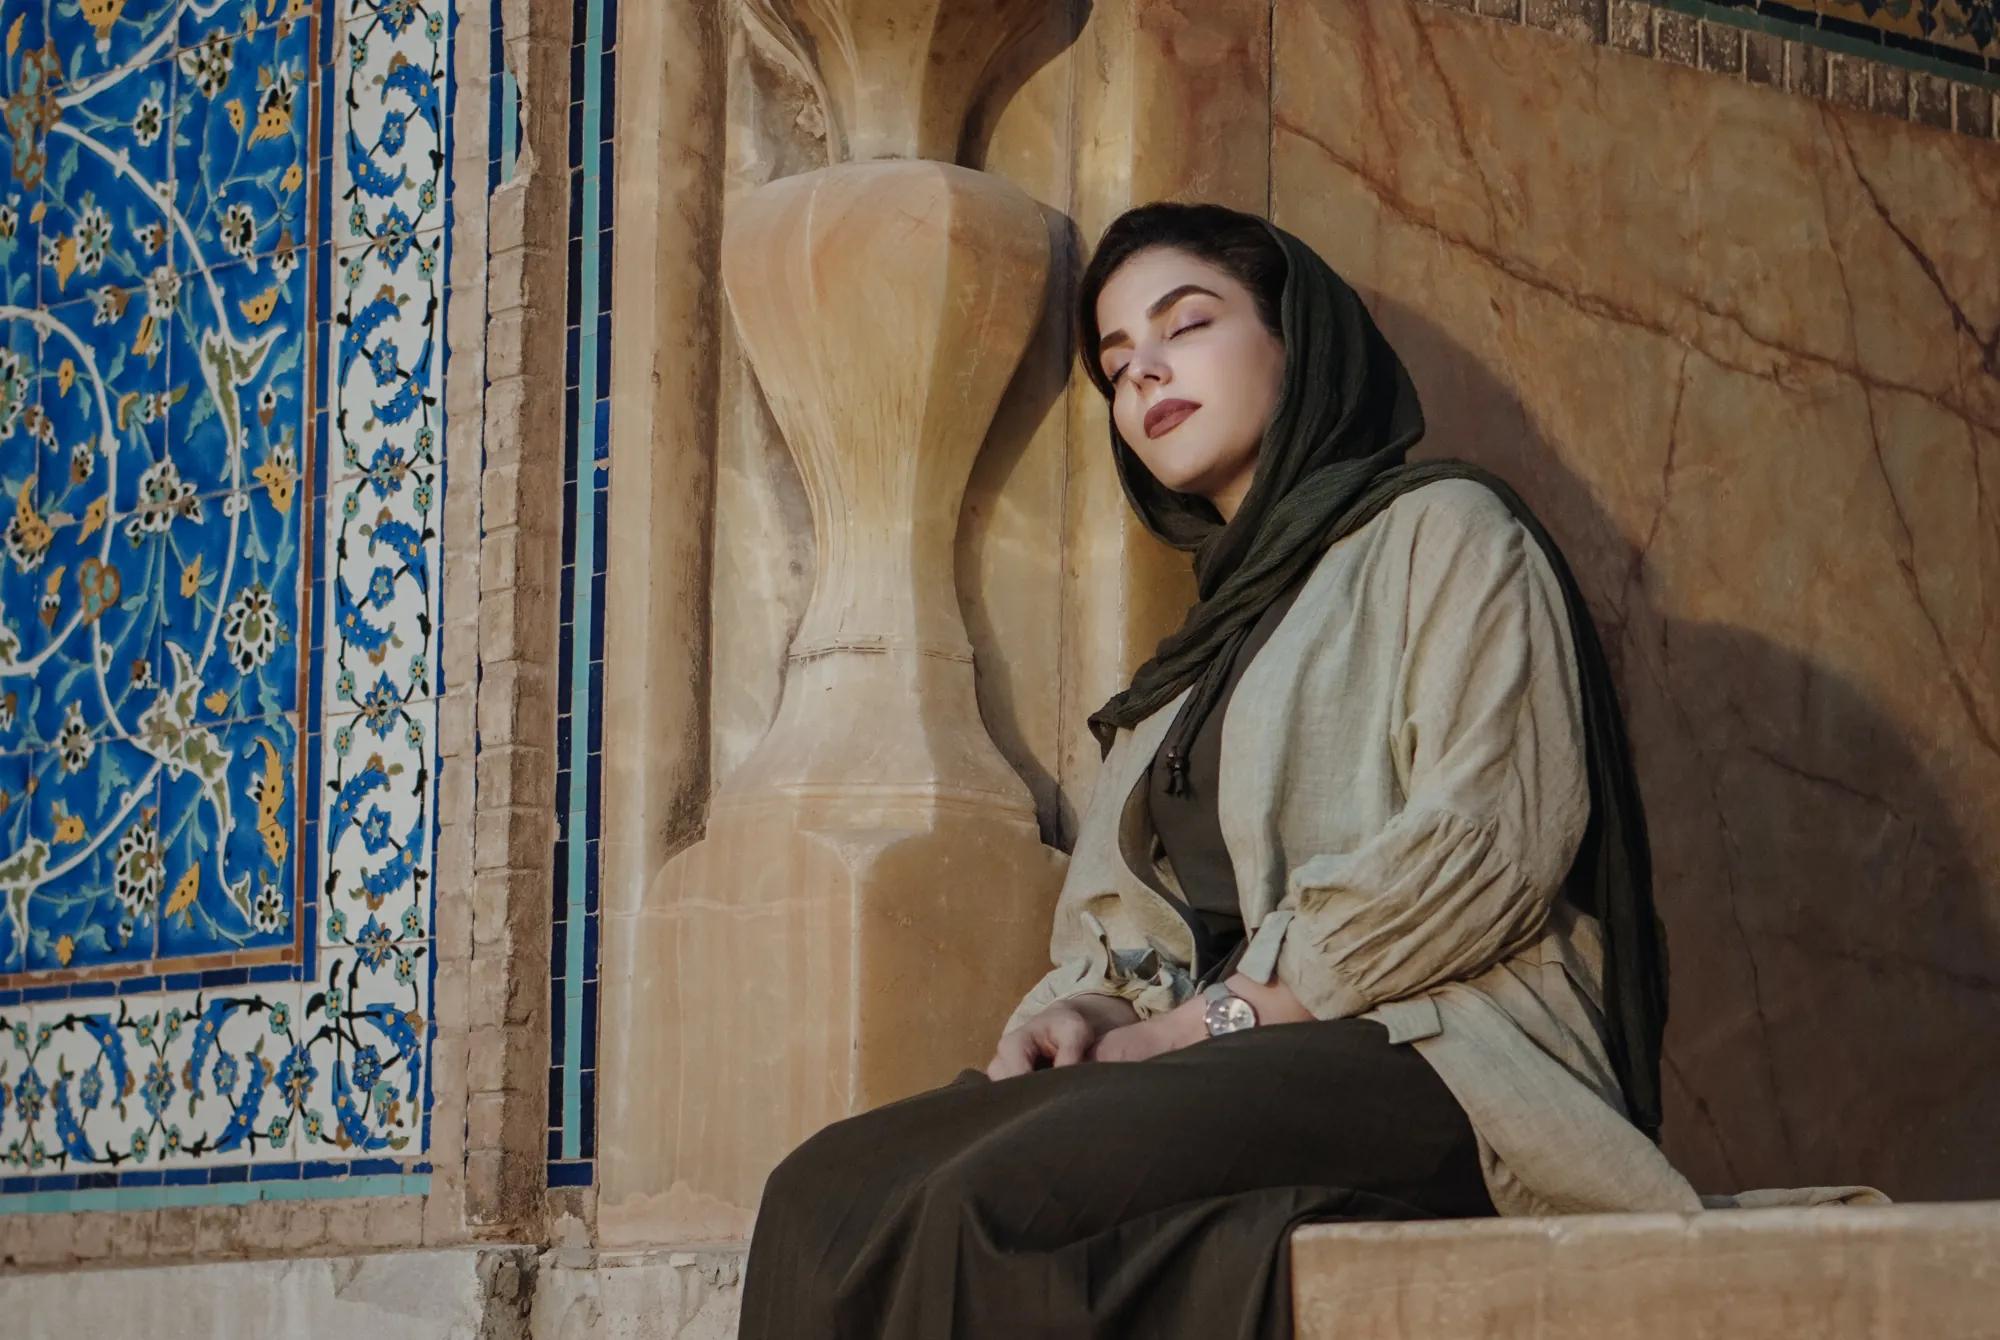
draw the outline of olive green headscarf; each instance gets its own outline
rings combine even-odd
[[[1398,496],[1445,477],[1473,479],[1493,489],[1538,543],[1563,588],[1579,670],[1592,814],[1564,889],[1571,903],[1599,919],[1605,934],[1604,1009],[1607,1047],[1633,1122],[1657,1142],[1661,1121],[1659,1058],[1667,1013],[1667,954],[1664,930],[1654,910],[1646,826],[1618,700],[1591,616],[1558,546],[1518,495],[1495,475],[1464,461],[1409,462],[1406,458],[1425,430],[1415,384],[1356,293],[1304,241],[1261,219],[1289,263],[1280,306],[1286,365],[1276,410],[1263,438],[1251,487],[1227,524],[1206,500],[1169,489],[1156,480],[1111,424],[1111,446],[1126,496],[1148,530],[1169,545],[1192,552],[1199,597],[1178,629],[1160,642],[1152,658],[1088,720],[1094,736],[1107,753],[1119,727],[1132,727],[1193,684],[1162,743],[1170,793],[1185,794],[1188,747],[1223,690],[1233,660],[1263,609],[1309,570],[1329,545],[1360,528]]]

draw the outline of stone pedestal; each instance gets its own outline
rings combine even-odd
[[[882,158],[776,180],[737,201],[724,227],[722,279],[746,352],[807,487],[818,551],[813,596],[792,642],[778,714],[765,738],[712,795],[705,837],[664,866],[612,958],[651,1005],[617,1042],[605,1117],[603,1232],[613,1242],[725,1240],[745,1234],[768,1170],[798,1141],[832,1120],[947,1081],[962,1067],[983,1065],[1010,1009],[1045,967],[1048,926],[1064,858],[1041,843],[1032,796],[979,721],[972,654],[953,583],[954,540],[967,478],[1001,397],[1039,320],[1049,267],[1048,225],[1035,202],[1000,179],[941,162]]]

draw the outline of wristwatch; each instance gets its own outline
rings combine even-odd
[[[1231,991],[1226,982],[1218,981],[1203,989],[1201,994],[1206,1002],[1204,1017],[1208,1035],[1214,1037],[1245,1030],[1257,1025],[1259,1021],[1255,1010],[1249,1001]]]

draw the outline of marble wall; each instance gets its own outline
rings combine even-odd
[[[1628,706],[1674,967],[1667,1063],[1667,1150],[1703,1190],[1865,1181],[1904,1199],[2000,1195],[2000,1151],[1990,1137],[2000,1086],[1989,1043],[2000,1031],[2000,526],[2000,274],[1990,258],[2000,147],[1420,4],[1282,0],[1274,14],[1273,213],[1358,285],[1416,376],[1430,425],[1420,454],[1474,458],[1514,478],[1563,543],[1597,614]]]

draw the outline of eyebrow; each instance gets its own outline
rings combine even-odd
[[[1152,303],[1146,310],[1145,315],[1150,319],[1158,316],[1181,298],[1191,293],[1199,293],[1219,300],[1221,296],[1197,284],[1187,283],[1170,290]],[[1100,358],[1112,347],[1119,344],[1129,345],[1131,341],[1129,334],[1121,328],[1100,337],[1097,353]]]

